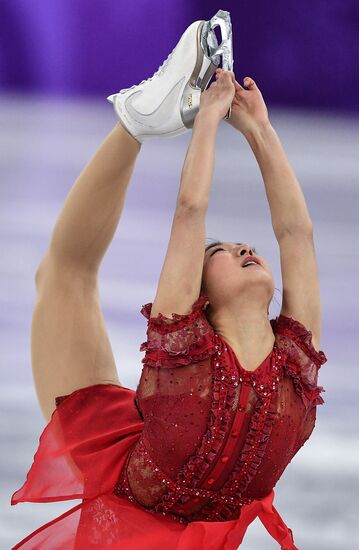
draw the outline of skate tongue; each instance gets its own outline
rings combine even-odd
[[[118,94],[113,94],[111,95],[106,98],[109,102],[113,104],[115,99],[115,96]]]

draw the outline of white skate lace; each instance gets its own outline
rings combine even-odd
[[[175,47],[153,75],[147,79],[142,80],[139,84],[135,84],[128,88],[122,89],[118,92],[122,94],[136,87],[146,83],[152,81],[152,79],[160,74],[162,74],[172,56],[174,51],[177,48]]]

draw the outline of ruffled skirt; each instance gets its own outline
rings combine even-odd
[[[71,550],[111,549],[118,550],[157,550],[162,547],[177,550],[237,550],[250,523],[258,516],[272,537],[279,543],[282,550],[298,550],[294,543],[291,530],[287,527],[273,505],[274,490],[261,500],[255,500],[250,504],[242,507],[240,519],[223,522],[192,522],[186,525],[164,516],[150,513],[138,503],[114,494],[113,490],[130,451],[140,438],[143,428],[143,422],[134,403],[135,391],[111,384],[98,384],[77,390],[60,402],[40,437],[39,445],[24,485],[12,495],[11,505],[21,502],[46,502],[79,499],[83,501],[63,514],[39,528],[17,544],[12,549]]]

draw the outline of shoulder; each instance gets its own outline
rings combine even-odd
[[[195,319],[201,317],[205,317],[203,312],[209,302],[208,298],[201,294],[196,301],[192,305],[187,313],[181,314],[175,312],[171,313],[171,317],[170,317],[159,312],[157,315],[152,316],[153,303],[151,302],[143,305],[140,311],[143,316],[148,320],[148,324],[152,327],[166,327],[177,328],[182,323],[190,323]]]
[[[312,332],[305,327],[302,323],[292,317],[282,315],[270,321],[275,335],[276,345],[284,356],[284,369],[287,375],[292,378],[296,392],[302,399],[307,410],[313,406],[323,404],[324,400],[320,394],[325,390],[322,386],[318,386],[318,376],[321,365],[325,363],[327,359],[323,351],[318,351],[314,348],[312,340]]]
[[[271,325],[276,338],[276,342],[281,348],[285,347],[288,351],[292,351],[296,348],[298,348],[309,358],[319,366],[327,361],[327,358],[322,350],[317,350],[314,346],[312,332],[304,326],[304,324],[292,317],[281,314],[279,315],[280,316],[270,320]]]
[[[167,367],[184,365],[201,360],[212,353],[214,332],[213,328],[205,316],[204,309],[209,302],[206,296],[201,295],[192,305],[189,312],[184,314],[172,313],[172,319],[160,313],[151,318],[152,303],[148,303],[142,306],[141,313],[148,319],[147,334],[147,341],[141,344],[140,351],[145,351],[146,355],[142,362],[150,366]]]

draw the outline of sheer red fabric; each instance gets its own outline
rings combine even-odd
[[[205,316],[206,296],[200,296],[187,315],[172,314],[172,319],[160,315],[150,319],[152,303],[144,305],[140,312],[148,319],[147,340],[139,348],[145,352],[141,377],[136,391],[110,384],[101,384],[80,389],[56,400],[57,407],[41,436],[39,446],[25,483],[12,497],[12,504],[24,501],[40,502],[81,498],[81,503],[31,534],[14,548],[78,549],[103,548],[146,550],[164,545],[179,550],[205,548],[209,550],[236,550],[242,541],[249,524],[258,516],[268,531],[284,550],[296,550],[292,533],[273,506],[274,488],[288,464],[310,436],[315,426],[317,405],[324,403],[321,393],[325,389],[317,385],[320,366],[327,361],[325,354],[313,348],[311,332],[296,320],[282,315],[270,321],[276,338],[273,350],[253,372],[243,369],[229,344],[216,334]]]

